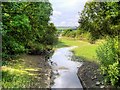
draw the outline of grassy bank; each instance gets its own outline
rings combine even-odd
[[[63,38],[60,38],[57,46],[55,47],[58,48],[70,46],[79,46],[72,51],[76,54],[75,55],[81,58],[86,60],[93,61],[97,62],[96,50],[99,45],[104,41],[100,40],[99,40],[95,43],[97,44],[90,44],[89,42],[85,41],[78,40],[70,38],[65,37],[61,37]]]
[[[47,65],[43,56],[35,55],[23,55],[17,59],[13,60],[9,62],[7,62],[7,65],[2,66],[2,87],[5,88],[43,88],[48,87],[49,81],[50,80],[47,80],[49,75],[48,74],[50,70],[49,69],[49,65]]]

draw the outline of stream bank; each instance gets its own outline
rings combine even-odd
[[[100,76],[100,72],[98,68],[100,67],[96,64],[97,63],[86,61],[84,61],[82,65],[79,69],[77,74],[82,83],[82,84],[85,89],[90,88],[102,88],[106,87],[103,85],[103,80],[102,82],[103,78],[101,74]]]
[[[3,80],[2,87],[5,88],[50,88],[50,84],[51,78],[50,80],[52,70],[50,64],[49,66],[48,60],[45,59],[45,56],[41,55],[28,55],[24,54],[26,55],[20,55],[19,57],[12,60],[7,64],[3,66],[2,65],[2,69],[1,67],[3,73],[2,74],[2,78],[4,78]],[[7,76],[8,78],[8,79],[6,78]]]
[[[104,81],[104,76],[100,74],[100,65],[96,64],[98,63],[88,61],[86,60],[87,61],[84,60],[82,65],[78,70],[77,74],[81,82],[84,89],[86,90],[90,88],[96,88],[97,90],[97,88],[101,89],[99,88],[103,89],[112,90],[113,89],[118,90],[118,89],[110,85],[105,84]],[[78,59],[78,58],[81,59],[79,57],[75,57]]]
[[[23,61],[27,69],[28,68],[27,70],[26,68],[26,71],[32,73],[30,74],[35,74],[35,79],[33,83],[33,85],[31,85],[31,88],[50,88],[50,84],[51,78],[50,80],[52,70],[51,67],[46,59],[44,55],[25,55],[21,56],[21,58]]]
[[[72,59],[73,58],[72,60],[80,62],[82,62],[81,68],[80,66],[77,73],[77,75],[78,77],[81,82],[84,89],[93,88],[105,88],[105,86],[103,82],[103,80],[104,80],[102,75],[100,73],[99,64],[98,64],[95,62],[91,61],[91,62],[87,60],[84,60],[77,56],[73,55]]]

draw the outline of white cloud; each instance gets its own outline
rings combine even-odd
[[[78,25],[79,13],[77,12],[81,12],[83,10],[84,6],[84,5],[87,0],[50,0],[51,4],[52,2],[53,12],[53,16],[51,16],[52,18],[51,19],[54,23],[56,26],[72,26],[70,25],[74,26]]]
[[[63,21],[59,23],[59,26],[76,26],[77,25],[78,27],[79,24],[77,22],[73,21]]]
[[[59,11],[53,11],[53,15],[55,16],[59,16],[63,14]]]
[[[63,20],[60,24],[61,26],[65,26],[66,24],[65,20],[64,22]]]
[[[66,3],[63,3],[63,7],[71,7],[75,5],[76,5],[78,0],[74,0],[70,1],[71,0],[65,0]]]
[[[79,19],[77,18],[81,17],[77,14],[76,16],[75,14],[75,18]]]
[[[52,16],[50,17],[52,20],[56,20],[56,18]]]
[[[54,3],[55,6],[57,2],[58,3],[59,3],[58,7],[67,8],[72,8],[73,7],[74,9],[74,6],[78,5],[78,4],[87,2],[89,0],[49,0],[53,3]]]

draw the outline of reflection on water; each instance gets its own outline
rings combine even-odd
[[[52,69],[60,74],[55,78],[54,83],[54,85],[52,85],[52,88],[82,88],[82,86],[77,76],[77,71],[79,66],[80,67],[82,63],[79,62],[71,61],[72,54],[73,56],[72,52],[69,51],[74,48],[76,47],[67,47],[65,48],[61,48],[55,51],[52,57],[51,56],[52,65]]]

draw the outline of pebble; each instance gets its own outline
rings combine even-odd
[[[94,78],[95,79],[98,77],[95,75]]]
[[[106,86],[102,85],[101,84],[100,88],[104,88]]]
[[[91,78],[92,80],[97,79],[96,74],[95,76]]]
[[[104,83],[102,80],[101,84],[103,85]]]
[[[47,76],[48,76],[48,74],[44,74]]]
[[[96,83],[96,86],[99,86],[100,84],[100,82],[98,80]]]

